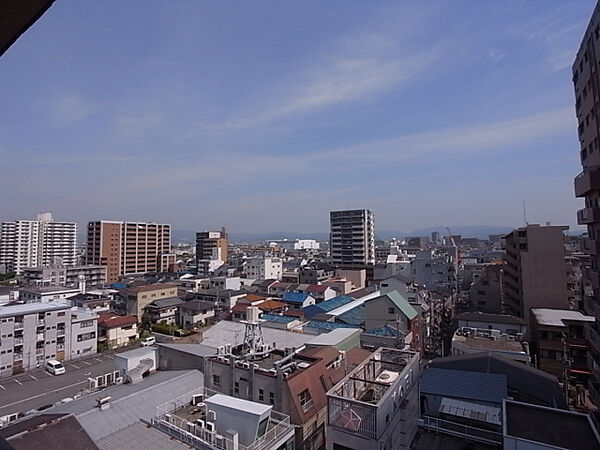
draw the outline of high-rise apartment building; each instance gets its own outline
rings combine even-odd
[[[373,212],[366,209],[359,210],[330,211],[330,253],[333,264],[343,267],[352,267],[368,265],[373,265],[375,261],[374,218]]]
[[[37,220],[20,220],[2,223],[0,230],[0,264],[6,264],[9,270],[15,271],[18,275],[22,273],[25,267],[41,267],[59,264],[66,266],[74,266],[77,262],[76,244],[77,240],[77,225],[73,222],[62,222],[54,221],[51,213],[42,213],[37,216]]]
[[[207,275],[207,268],[210,266],[209,261],[221,261],[226,262],[228,257],[228,236],[224,227],[219,231],[205,231],[196,233],[196,252],[197,270],[199,274]]]
[[[600,5],[597,3],[584,35],[572,68],[575,97],[576,115],[578,123],[578,133],[580,145],[580,158],[583,170],[574,180],[575,196],[585,200],[585,207],[577,212],[578,224],[587,226],[587,236],[584,240],[582,249],[590,258],[590,265],[582,268],[583,282],[591,286],[591,291],[585,296],[583,301],[585,312],[589,315],[596,317],[596,323],[587,325],[591,346],[589,357],[590,369],[594,375],[589,385],[590,396],[596,405],[600,407],[600,326],[600,257],[600,117]]]
[[[171,227],[167,224],[132,222],[96,221],[88,223],[86,263],[106,266],[107,283],[114,283],[121,277],[131,274],[168,271],[174,262],[174,258],[171,252]]]
[[[505,250],[502,281],[503,285],[503,308],[505,313],[522,317],[529,321],[531,308],[548,308],[569,309],[569,295],[567,287],[567,267],[565,258],[564,237],[563,232],[569,228],[565,226],[543,226],[532,224],[517,229],[505,236],[503,242],[503,246]]]

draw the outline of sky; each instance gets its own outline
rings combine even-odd
[[[367,208],[374,211],[377,230],[407,230],[433,226],[484,225],[522,226],[524,201],[529,222],[576,225],[576,210],[583,207],[583,200],[574,198],[573,179],[581,170],[570,68],[596,0],[458,1],[266,1],[132,0],[124,1],[60,0],[0,58],[0,221],[34,218],[39,211],[52,211],[56,220],[76,220],[83,229],[89,220],[129,220],[168,223],[181,230],[227,229],[232,232],[327,232],[330,209]]]

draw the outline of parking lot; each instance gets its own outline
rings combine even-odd
[[[114,353],[103,353],[65,363],[66,374],[55,376],[41,369],[34,370],[21,375],[5,378],[0,378],[0,416],[35,409],[52,404],[68,397],[72,397],[87,387],[88,377],[95,377],[110,372],[114,370]]]

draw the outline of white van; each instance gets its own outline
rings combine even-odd
[[[56,360],[48,360],[46,363],[46,371],[54,375],[59,375],[63,374],[67,371],[66,370],[64,366],[60,361]]]
[[[141,345],[144,346],[151,346],[155,344],[156,342],[156,340],[154,336],[150,336],[145,338],[141,341]]]

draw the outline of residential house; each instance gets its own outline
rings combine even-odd
[[[183,328],[190,329],[194,328],[198,326],[208,324],[206,323],[215,317],[215,308],[214,303],[202,301],[203,300],[192,300],[179,304],[179,318],[178,322]]]
[[[185,302],[180,297],[171,297],[169,298],[164,298],[155,300],[148,304],[144,309],[144,314],[154,323],[166,322],[168,324],[176,324],[179,318],[178,311],[179,306]]]
[[[133,316],[120,316],[109,312],[100,314],[98,321],[98,342],[107,344],[109,349],[116,348],[130,344],[138,338],[137,317]]]

